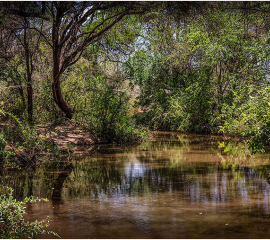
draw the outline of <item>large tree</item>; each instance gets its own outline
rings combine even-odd
[[[11,2],[4,2],[0,3],[1,11],[2,15],[13,16],[18,16],[24,19],[27,26],[24,30],[26,34],[29,29],[34,30],[39,33],[51,48],[53,61],[52,82],[52,90],[54,101],[66,115],[67,118],[72,118],[74,111],[66,102],[63,98],[61,90],[61,77],[67,68],[76,63],[80,58],[88,46],[98,41],[126,16],[133,14],[141,14],[150,8],[151,3],[147,2],[107,2],[97,1],[71,2],[54,1],[50,2],[26,2],[15,4]],[[47,21],[47,28],[41,29],[39,25],[34,26],[25,19],[35,19],[39,18]],[[28,51],[28,43],[24,44],[26,52]],[[29,62],[28,57],[25,62]],[[31,68],[27,68],[28,73]]]
[[[71,119],[73,115],[74,111],[63,98],[61,90],[61,76],[67,68],[76,63],[80,58],[88,46],[100,40],[111,29],[127,15],[134,14],[144,13],[149,6],[149,3],[131,2],[46,2],[46,9],[51,25],[51,32],[41,33],[52,49],[53,60],[52,87],[53,98],[56,103],[66,115],[67,118]]]

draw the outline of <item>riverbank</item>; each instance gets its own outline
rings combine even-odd
[[[38,125],[37,127],[37,131],[38,135],[42,140],[49,139],[54,145],[58,145],[59,147],[71,145],[88,146],[89,146],[99,142],[95,139],[94,135],[89,132],[86,131],[79,127],[74,127],[73,125],[55,126],[48,125],[42,126],[43,125]]]
[[[17,134],[13,134],[17,139],[15,142],[8,138],[10,137],[3,138],[4,144],[4,151],[6,156],[19,165],[29,165],[35,164],[36,160],[36,154],[48,155],[53,153],[56,154],[68,154],[72,153],[79,154],[87,152],[92,152],[93,148],[96,143],[102,143],[92,134],[84,130],[80,127],[70,124],[55,126],[47,124],[48,125],[36,125],[32,130],[27,130],[29,135],[27,136],[25,134],[26,129],[16,130]],[[0,128],[3,129],[8,128],[7,132],[11,135],[11,131],[17,127],[9,125],[11,124],[0,123]],[[26,136],[27,141],[31,141],[30,144],[24,144],[20,139]]]

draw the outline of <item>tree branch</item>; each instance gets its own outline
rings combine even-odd
[[[28,28],[36,31],[37,31],[44,39],[49,45],[52,49],[53,47],[52,45],[47,38],[42,32],[43,31],[38,30],[40,29],[34,28]]]

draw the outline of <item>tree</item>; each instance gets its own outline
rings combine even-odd
[[[64,101],[61,90],[61,76],[65,71],[69,67],[76,63],[80,58],[88,46],[100,40],[106,33],[126,16],[133,14],[142,14],[150,7],[150,3],[130,2],[103,2],[99,1],[95,2],[29,2],[17,4],[10,2],[1,3],[1,13],[10,16],[18,16],[23,18],[29,22],[27,19],[46,19],[49,23],[48,28],[42,30],[39,25],[33,26],[30,24],[25,28],[25,35],[29,29],[37,31],[43,38],[51,48],[53,61],[52,84],[52,90],[54,101],[66,115],[67,118],[72,118],[74,110]],[[31,74],[31,64],[27,64],[27,72]],[[25,47],[26,53],[30,52],[26,41]],[[29,63],[30,57],[25,60]],[[31,88],[29,85],[28,89],[31,93]]]
[[[37,25],[42,26],[42,22],[41,22],[36,19],[30,19],[26,17],[14,16],[10,17],[6,18],[1,27],[2,36],[1,43],[0,58],[4,63],[7,67],[11,68],[13,73],[10,72],[9,76],[13,82],[14,85],[17,86],[22,99],[23,105],[23,110],[27,109],[28,117],[28,121],[31,125],[33,121],[33,95],[32,76],[35,69],[34,64],[36,56],[39,51],[40,39],[41,35],[31,29],[31,25]],[[26,102],[23,83],[26,85],[27,99],[27,106],[26,108]],[[20,81],[16,81],[16,78],[12,75],[17,75]],[[22,70],[18,69],[22,68]]]
[[[46,2],[46,8],[51,22],[52,32],[49,37],[43,35],[48,44],[51,46],[53,55],[53,76],[52,90],[53,96],[56,103],[66,115],[67,118],[71,119],[73,115],[74,111],[66,102],[63,98],[61,90],[61,76],[67,68],[76,63],[80,58],[88,46],[98,41],[113,27],[127,15],[143,13],[149,5],[148,3],[140,3],[130,2],[126,3],[112,2]]]

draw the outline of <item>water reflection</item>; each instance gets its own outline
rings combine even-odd
[[[112,146],[102,146],[94,153],[83,156],[74,156],[70,159],[55,159],[40,165],[33,171],[2,170],[0,180],[2,185],[13,186],[17,199],[32,194],[39,197],[46,197],[50,199],[49,203],[32,204],[28,206],[28,220],[45,218],[48,214],[51,218],[51,229],[57,232],[64,238],[265,238],[269,236],[270,198],[270,185],[264,180],[268,175],[270,167],[270,161],[266,154],[254,158],[234,157],[224,155],[218,148],[217,139],[203,136],[191,136],[167,134],[156,135],[156,139],[137,147],[116,148]]]

